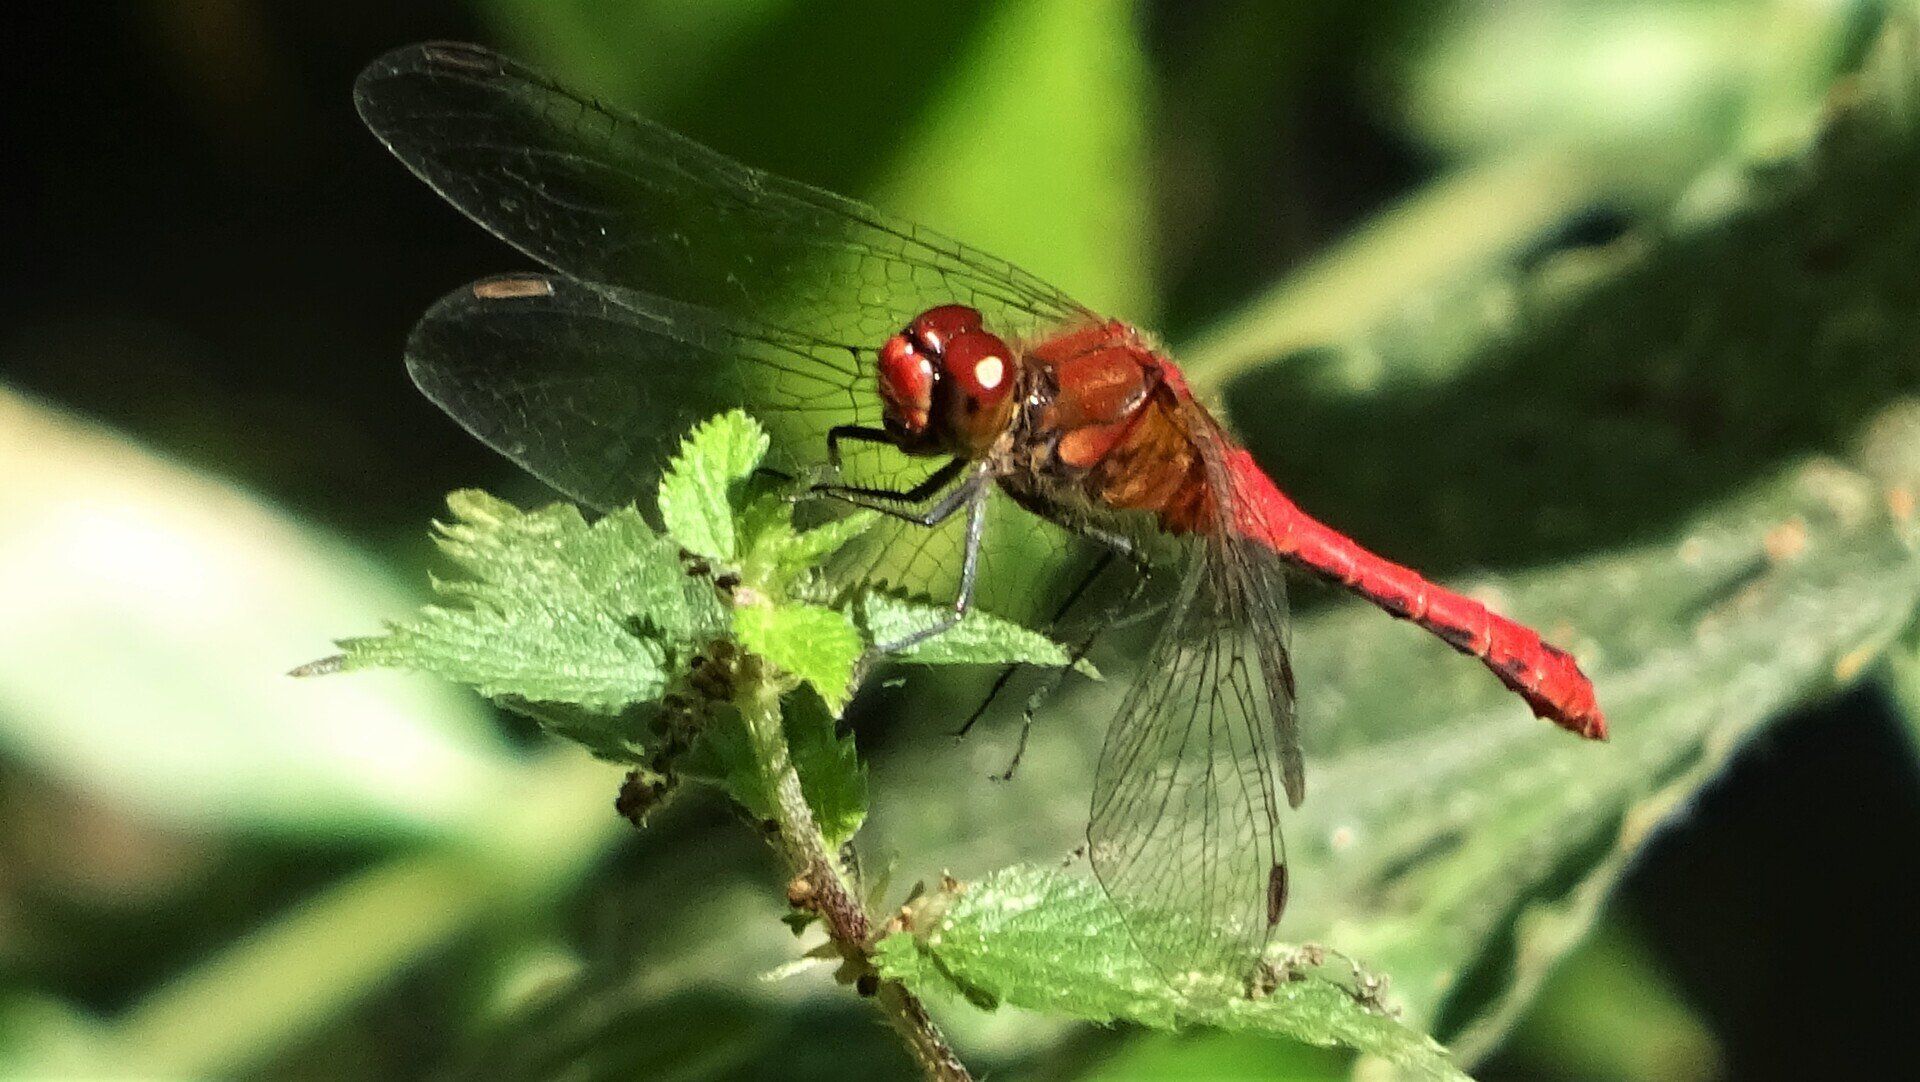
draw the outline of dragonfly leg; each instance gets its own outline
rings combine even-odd
[[[1111,563],[1115,554],[1112,548],[1103,550],[1092,566],[1058,607],[1047,625],[1050,630],[1060,622]],[[957,739],[964,738],[998,699],[1016,672],[1024,666],[1013,664],[1004,667],[983,699],[961,727],[952,734]]]
[[[809,494],[836,499],[854,506],[877,511],[927,527],[938,525],[964,505],[974,481],[957,486],[937,503],[923,512],[909,511],[907,507],[924,503],[949,484],[967,468],[969,460],[954,458],[910,489],[898,490],[871,487],[819,484],[810,487]]]
[[[1083,661],[1100,635],[1132,621],[1122,616],[1135,608],[1149,581],[1151,568],[1136,544],[1125,536],[1090,528],[1083,528],[1082,533],[1108,547],[1095,570],[1096,575],[1107,566],[1116,554],[1125,557],[1135,570],[1134,582],[1123,599],[1095,622],[1094,629],[1069,650],[1067,666],[1048,671],[1041,683],[1029,696],[1023,708],[1021,726],[1014,753],[1005,770],[994,777],[1002,781],[1010,781],[1025,753],[1033,724],[1041,704],[1055,692],[1067,674]],[[1091,577],[1081,585],[1082,590],[1091,583]],[[984,712],[987,704],[983,703],[980,712]]]
[[[900,441],[884,429],[858,425],[837,425],[830,429],[826,438],[829,465],[837,472],[841,464],[839,443],[843,439],[898,447]]]
[[[897,653],[950,630],[959,623],[971,609],[976,586],[979,556],[984,529],[988,496],[991,492],[989,472],[982,468],[942,500],[930,515],[945,508],[935,522],[950,516],[963,504],[967,510],[964,555],[958,592],[949,615],[931,626],[921,629],[892,642],[878,645],[877,649],[885,653]]]

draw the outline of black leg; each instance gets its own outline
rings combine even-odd
[[[971,465],[968,459],[955,458],[909,490],[899,491],[855,486],[817,485],[809,489],[812,494],[836,499],[854,506],[873,510],[924,526],[938,525],[962,506],[975,490],[984,491],[987,476],[983,473],[956,487],[929,509],[920,513],[905,510],[903,505],[921,504],[948,485]]]
[[[840,466],[839,442],[843,439],[899,447],[899,440],[886,430],[858,425],[838,425],[830,429],[827,435],[827,448],[829,464],[837,471]]]
[[[1107,616],[1096,624],[1096,630],[1088,635],[1069,651],[1069,663],[1065,667],[1048,670],[1042,682],[1028,698],[1023,708],[1021,726],[1014,753],[1005,770],[994,777],[1002,781],[1010,780],[1024,756],[1031,730],[1041,704],[1055,692],[1066,675],[1085,658],[1100,635],[1121,625],[1120,616],[1136,604],[1148,581],[1148,575],[1143,571],[1136,576],[1135,583],[1121,602],[1107,611]]]
[[[1047,626],[1049,631],[1059,623],[1112,562],[1116,552],[1110,547],[1103,551],[1089,571],[1080,580],[1052,616]],[[965,737],[1003,692],[1013,676],[1022,666],[1014,663],[1003,668],[985,697],[960,728],[953,734],[956,739]]]
[[[883,653],[897,653],[950,630],[960,622],[971,609],[976,586],[979,556],[983,534],[988,497],[991,492],[990,475],[983,469],[956,488],[953,493],[941,501],[942,505],[953,504],[940,515],[940,519],[948,518],[961,503],[966,506],[968,514],[960,585],[950,615],[933,625],[910,634],[896,641],[877,646]]]
[[[1132,621],[1122,618],[1136,606],[1149,581],[1151,568],[1135,544],[1125,536],[1100,530],[1082,528],[1083,534],[1107,546],[1108,550],[1096,568],[1096,574],[1116,555],[1126,557],[1135,570],[1135,581],[1124,598],[1095,623],[1094,629],[1069,651],[1069,661],[1066,666],[1048,671],[1040,684],[1028,698],[1023,709],[1021,727],[1014,754],[1003,772],[995,776],[1000,781],[1010,780],[1024,755],[1034,720],[1042,703],[1055,692],[1066,675],[1085,658],[1100,635]],[[1090,583],[1090,579],[1080,585],[1083,591]]]

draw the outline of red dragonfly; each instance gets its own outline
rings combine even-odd
[[[1091,864],[1143,953],[1166,972],[1250,972],[1280,916],[1288,893],[1279,794],[1296,807],[1304,796],[1282,574],[1290,565],[1341,585],[1481,661],[1539,715],[1587,738],[1606,735],[1592,687],[1571,657],[1533,632],[1370,552],[1300,511],[1190,393],[1177,366],[1141,331],[1095,314],[1019,268],[855,201],[747,167],[656,124],[615,111],[475,45],[431,44],[403,48],[371,65],[356,84],[362,118],[400,160],[470,218],[553,271],[487,278],[443,298],[409,339],[408,367],[421,389],[471,432],[559,490],[604,509],[643,495],[683,421],[742,404],[771,426],[779,454],[794,468],[839,471],[819,492],[896,516],[849,557],[851,574],[922,587],[946,579],[957,621],[984,592],[991,555],[1039,536],[1075,537],[1144,566],[1171,564],[1179,573],[1157,639],[1112,724],[1098,763],[1088,835]]]

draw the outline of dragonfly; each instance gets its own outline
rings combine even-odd
[[[1053,551],[1114,553],[1173,584],[1152,643],[1112,721],[1097,762],[1087,832],[1089,862],[1139,950],[1164,973],[1255,973],[1289,891],[1281,816],[1306,795],[1287,634],[1286,573],[1294,568],[1340,586],[1477,659],[1542,717],[1588,739],[1607,734],[1592,685],[1571,656],[1529,629],[1372,552],[1300,510],[1194,396],[1174,361],[1142,330],[1095,313],[1019,267],[865,204],[746,166],[661,125],[611,108],[478,45],[433,43],[401,48],[370,65],[355,84],[359,114],[400,161],[468,217],[547,269],[485,278],[445,296],[419,321],[406,347],[408,369],[422,391],[474,435],[566,495],[601,510],[634,502],[670,455],[674,421],[743,405],[770,427],[777,455],[824,498],[887,513],[832,569],[845,578],[952,592],[952,622],[994,599],[994,583]]]

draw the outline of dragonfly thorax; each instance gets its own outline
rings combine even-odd
[[[923,312],[880,348],[877,378],[886,427],[905,451],[916,454],[952,454],[975,459],[986,453],[1011,422],[1018,399],[1014,392],[1019,379],[1014,355],[1003,339],[984,329],[980,312],[963,305],[942,305]]]

